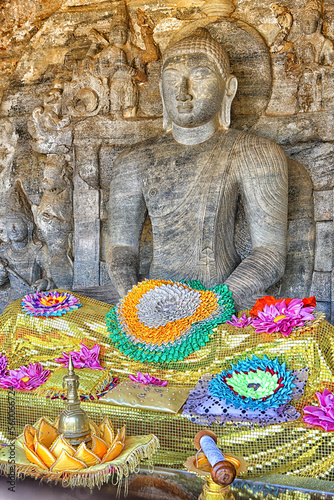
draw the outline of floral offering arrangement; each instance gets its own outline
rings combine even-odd
[[[144,376],[144,374],[138,371],[137,376],[130,374],[129,376],[130,380],[135,381],[133,382],[140,383],[146,385],[153,385],[162,387],[166,387],[168,383],[167,381],[160,380],[160,379],[150,375],[147,372]]]
[[[45,292],[38,292],[24,296],[21,303],[23,311],[30,316],[43,317],[47,317],[60,316],[77,309],[81,306],[80,300],[71,293],[65,292],[60,293],[57,291],[49,291]]]
[[[315,297],[300,299],[276,299],[272,296],[266,296],[257,300],[248,317],[245,312],[240,318],[233,315],[231,320],[225,322],[238,328],[244,328],[251,326],[259,333],[269,333],[278,332],[285,336],[289,336],[293,330],[304,326],[306,322],[316,320],[312,313],[315,309],[316,301]]]
[[[308,376],[308,368],[292,371],[286,369],[285,363],[280,364],[278,359],[270,360],[266,356],[262,358],[254,357],[239,360],[236,365],[231,365],[231,369],[222,371],[219,375],[206,375],[200,379],[195,389],[191,393],[182,413],[193,422],[205,425],[215,423],[222,424],[228,422],[240,423],[245,422],[252,424],[266,425],[299,419],[300,415],[293,406],[287,404],[293,399],[299,399],[303,394]]]
[[[290,400],[295,386],[293,382],[294,377],[291,371],[286,370],[285,362],[281,366],[277,359],[271,361],[265,356],[261,359],[255,356],[239,361],[237,365],[231,365],[231,369],[222,372],[213,379],[209,386],[209,391],[211,395],[225,400],[227,403],[231,403],[237,408],[239,407],[255,409],[264,409],[270,407],[276,408]]]
[[[29,366],[21,366],[20,368],[12,370],[7,370],[7,359],[5,355],[0,354],[0,388],[12,388],[16,390],[31,390],[36,388],[43,384],[47,379],[52,371],[48,370],[44,370],[42,365],[39,363],[30,363]]]
[[[165,363],[182,360],[209,342],[213,328],[229,319],[235,310],[231,294],[226,285],[219,285],[207,290],[197,281],[187,283],[159,280],[146,280],[133,287],[123,299],[106,315],[107,327],[114,346],[131,359],[142,362]]]
[[[61,363],[64,367],[68,367],[69,361],[69,355],[71,355],[74,369],[88,368],[101,370],[105,369],[99,364],[99,356],[101,347],[97,344],[94,345],[92,349],[89,349],[82,341],[80,351],[70,351],[69,353],[63,352],[63,357],[57,358],[55,360],[56,362]]]
[[[318,392],[315,394],[318,400],[320,406],[306,406],[303,410],[305,415],[303,417],[304,422],[313,426],[318,426],[322,427],[326,431],[334,431],[334,394],[330,390],[326,389],[321,393]]]

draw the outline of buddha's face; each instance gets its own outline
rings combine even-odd
[[[8,240],[15,242],[21,242],[25,240],[28,236],[28,229],[27,224],[19,215],[14,217],[6,217],[6,229]]]
[[[219,112],[224,97],[225,89],[225,82],[217,66],[204,54],[197,53],[173,56],[166,61],[163,68],[161,89],[165,107],[171,121],[180,127],[189,128],[197,127],[205,124],[212,120]]]
[[[122,47],[126,44],[128,37],[128,30],[125,26],[121,25],[119,25],[114,27],[110,33],[110,42],[114,44],[117,47]]]
[[[303,34],[310,35],[316,32],[318,28],[320,17],[318,13],[310,11],[304,11],[301,22]]]

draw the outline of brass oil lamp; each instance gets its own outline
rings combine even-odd
[[[85,412],[80,406],[80,398],[79,400],[77,389],[79,385],[79,376],[75,374],[71,355],[69,355],[68,374],[63,377],[63,389],[67,384],[67,407],[59,416],[58,430],[60,434],[63,434],[65,439],[73,446],[77,446],[82,442],[89,443],[91,440],[91,431],[88,418]]]

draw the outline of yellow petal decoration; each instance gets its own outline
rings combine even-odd
[[[75,454],[74,453],[74,457],[80,460],[86,464],[88,467],[93,466],[101,462],[101,459],[86,447],[85,443],[82,442],[79,446]]]
[[[91,431],[92,435],[95,435],[99,436],[100,434],[98,426],[91,420],[89,420],[89,424]]]
[[[114,440],[114,441],[103,458],[102,457],[101,463],[103,463],[114,460],[122,451],[124,447],[125,435],[125,426],[123,426],[120,431],[119,429]]]
[[[113,432],[113,427],[108,418],[105,418],[101,425],[100,424],[100,429],[102,432],[102,436],[108,447],[111,447],[114,441],[115,437],[114,430]]]
[[[50,469],[50,471],[54,472],[73,471],[82,469],[87,468],[86,464],[78,459],[68,454],[66,450],[63,450],[60,455],[56,461]]]
[[[38,455],[24,444],[23,445],[24,449],[28,460],[41,468],[45,470],[48,470],[48,468],[43,462]]]
[[[108,447],[104,440],[95,435],[93,435],[92,438],[92,452],[96,455],[101,459],[103,458],[103,457],[106,453],[108,449]]]
[[[42,418],[38,427],[36,434],[37,440],[46,447],[50,448],[51,444],[56,440],[59,435],[59,434],[56,428],[47,421],[46,419]]]
[[[63,434],[59,434],[57,429],[58,419],[52,424],[45,418],[41,418],[34,426],[26,425],[22,436],[25,453],[28,460],[43,469],[55,473],[67,471],[73,471],[106,463],[116,459],[123,450],[126,436],[126,427],[117,430],[116,437],[110,419],[106,417],[98,427],[91,419],[89,421],[92,432],[91,441],[88,445],[83,442],[77,447],[72,446],[66,439]]]
[[[38,456],[49,469],[55,462],[56,458],[46,446],[41,443],[37,441],[35,444],[35,452]]]
[[[34,451],[34,444],[35,428],[28,424],[26,424],[23,432],[25,443],[27,447]]]
[[[76,450],[67,442],[63,435],[60,435],[53,444],[50,449],[50,450],[57,459],[61,454],[64,449],[70,456],[74,455]]]

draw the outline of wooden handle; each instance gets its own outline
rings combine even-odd
[[[218,462],[212,469],[211,476],[214,482],[222,486],[227,486],[231,484],[234,480],[236,476],[236,470],[233,464],[227,461]]]

